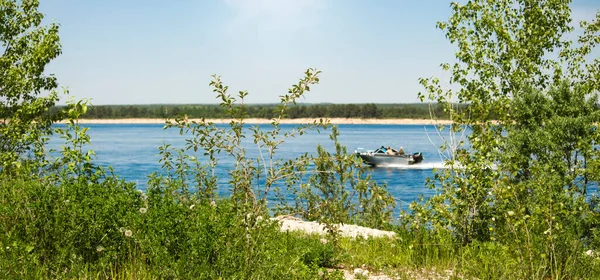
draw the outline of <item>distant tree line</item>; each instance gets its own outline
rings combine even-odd
[[[289,109],[286,117],[291,119],[300,118],[318,118],[322,117],[335,118],[412,118],[416,119],[425,118],[430,118],[429,106],[425,104],[378,104],[371,103],[367,104],[297,104]],[[104,105],[90,106],[83,118],[92,119],[140,118],[171,118],[181,115],[186,115],[190,118],[228,118],[224,108],[217,105],[179,105],[165,105]],[[271,118],[276,116],[277,106],[273,104],[247,104],[248,118]],[[443,111],[442,106],[432,105],[433,112],[437,118],[447,119],[447,115]],[[58,110],[60,106],[53,109]]]

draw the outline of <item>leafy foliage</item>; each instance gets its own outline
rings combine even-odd
[[[288,180],[299,170],[306,170],[311,161],[319,162],[319,158],[304,157],[296,161],[275,158],[275,152],[286,138],[300,136],[311,130],[328,128],[329,124],[324,121],[303,125],[292,131],[283,131],[278,127],[281,117],[272,120],[272,130],[264,131],[259,127],[244,129],[244,92],[239,93],[241,104],[227,94],[227,89],[216,76],[211,84],[234,119],[227,130],[205,122],[188,122],[183,116],[165,127],[178,127],[182,133],[189,132],[192,136],[180,150],[167,145],[159,148],[165,173],[150,175],[147,193],[137,191],[134,184],[125,182],[107,170],[93,164],[94,153],[86,148],[90,141],[86,127],[80,126],[77,120],[88,109],[85,101],[71,102],[64,111],[69,120],[67,124],[56,126],[55,133],[66,142],[59,151],[50,151],[35,165],[26,165],[0,180],[0,230],[6,233],[0,240],[0,269],[4,278],[27,277],[34,274],[51,278],[78,277],[87,270],[96,271],[106,278],[132,267],[145,267],[141,270],[161,278],[237,278],[252,279],[279,278],[287,274],[299,279],[315,279],[319,273],[325,277],[330,275],[320,267],[336,265],[339,251],[335,243],[322,244],[318,237],[304,237],[297,234],[281,233],[276,220],[271,220],[268,205],[279,185],[293,182]],[[369,188],[361,174],[348,177],[344,167],[335,173],[343,179],[327,178],[320,181],[330,192],[339,193],[346,186],[361,185],[360,200],[344,200],[348,208],[364,210],[362,215],[352,216],[353,212],[341,212],[329,207],[327,212],[314,212],[313,219],[321,221],[333,229],[337,222],[356,221],[381,225],[390,220],[389,196],[382,187]],[[309,69],[303,79],[291,88],[288,94],[281,97],[280,116],[284,115],[287,107],[318,81],[318,71]],[[222,158],[221,152],[234,159],[234,166],[229,172],[230,196],[217,197],[217,181],[214,171]],[[260,158],[248,158],[242,144],[249,130],[260,152]],[[336,142],[340,166],[352,163],[353,168],[365,167]],[[323,162],[333,162],[330,157]]]
[[[385,186],[380,185],[371,178],[369,167],[364,164],[361,159],[348,153],[347,148],[339,143],[338,138],[339,133],[336,127],[333,127],[329,138],[334,142],[335,152],[331,153],[322,146],[318,144],[316,156],[304,156],[301,162],[310,162],[315,167],[311,171],[306,164],[295,167],[297,171],[288,177],[287,192],[293,194],[293,203],[289,203],[286,195],[279,195],[280,199],[279,212],[300,214],[304,219],[320,221],[328,225],[333,225],[341,223],[353,223],[376,228],[381,228],[387,226],[392,217],[392,210],[395,205],[395,200],[387,191]],[[329,229],[335,231],[334,227]]]
[[[456,168],[439,171],[429,185],[440,192],[424,205],[414,204],[416,222],[452,232],[457,243],[466,246],[473,242],[493,242],[491,246],[519,260],[517,278],[573,277],[585,261],[583,252],[588,249],[597,250],[594,239],[599,215],[589,198],[589,189],[598,185],[598,153],[596,148],[600,135],[596,127],[599,121],[598,92],[600,88],[594,78],[599,72],[585,57],[598,39],[596,23],[588,24],[578,49],[565,39],[571,30],[569,1],[496,1],[491,5],[486,1],[470,1],[464,5],[452,3],[453,14],[449,20],[438,24],[452,43],[457,45],[456,64],[441,64],[451,74],[450,83],[457,85],[458,90],[442,88],[438,78],[420,79],[429,94],[419,97],[439,101],[455,123],[449,128],[456,134],[468,128],[469,149],[463,146],[455,150],[447,164]],[[454,111],[452,99],[469,105],[468,110]]]
[[[0,4],[0,48],[3,52],[0,58],[0,169],[5,173],[7,168],[20,164],[18,158],[26,154],[39,139],[49,132],[51,123],[60,118],[60,114],[47,114],[48,110],[58,101],[57,84],[57,79],[53,75],[48,76],[44,74],[45,66],[61,52],[57,24],[42,26],[43,15],[37,11],[39,2],[34,0],[30,1],[2,0]]]

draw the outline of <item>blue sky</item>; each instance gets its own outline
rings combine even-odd
[[[69,0],[42,1],[40,8],[48,20],[59,22],[63,54],[48,66],[48,72],[56,74],[63,86],[67,86],[75,98],[91,98],[93,104],[211,103],[218,102],[208,85],[212,74],[219,74],[233,93],[242,90],[249,90],[248,101],[252,103],[274,103],[299,79],[306,68],[313,67],[323,71],[320,83],[301,102],[366,103],[417,103],[417,94],[421,89],[417,78],[443,75],[438,64],[452,61],[454,49],[444,38],[443,33],[435,28],[435,23],[450,16],[449,0],[406,1],[396,0],[197,0],[115,0],[93,1]],[[577,19],[590,19],[600,7],[599,0],[575,0],[573,4],[573,17]]]

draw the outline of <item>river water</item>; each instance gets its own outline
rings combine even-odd
[[[409,203],[417,199],[420,195],[429,196],[434,192],[425,185],[426,177],[432,177],[433,169],[443,167],[442,160],[437,149],[443,142],[433,125],[375,125],[357,124],[355,125],[339,125],[339,140],[351,152],[358,148],[373,150],[381,146],[391,146],[396,149],[402,146],[407,153],[422,152],[425,159],[422,164],[405,167],[387,168],[371,168],[373,177],[379,183],[385,183],[390,193],[397,199],[398,209],[406,209]],[[162,124],[88,124],[91,141],[90,149],[95,150],[97,157],[94,163],[104,166],[112,166],[116,174],[126,180],[136,183],[138,188],[144,190],[147,185],[147,176],[153,172],[162,172],[158,147],[164,144],[170,144],[176,147],[184,146],[186,136],[181,136],[176,128],[164,130]],[[329,131],[312,131],[300,137],[288,139],[277,152],[278,158],[293,159],[306,152],[315,153],[318,143],[333,151],[333,144],[329,137]],[[232,165],[233,160],[225,158],[221,169],[217,170],[217,175],[221,175],[222,188],[219,193],[227,192],[227,167]],[[249,156],[258,156],[258,148],[249,140],[244,144]],[[55,137],[50,143],[51,147],[57,148],[62,142]],[[289,131],[297,125],[286,124],[281,126],[284,131]],[[263,129],[269,129],[270,125],[259,125]],[[218,125],[224,129],[227,125]]]

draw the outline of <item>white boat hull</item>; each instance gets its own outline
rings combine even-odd
[[[357,152],[356,154],[368,164],[376,167],[393,166],[412,165],[416,164],[421,163],[423,159],[422,154],[418,153],[414,155],[390,155],[382,153],[377,153],[363,152],[359,153]]]

